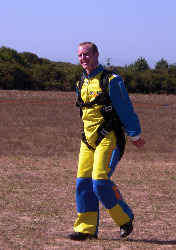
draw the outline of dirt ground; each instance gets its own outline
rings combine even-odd
[[[140,118],[144,137],[147,142],[144,149],[138,150],[128,141],[125,154],[113,176],[113,180],[118,184],[123,195],[135,212],[134,230],[127,240],[119,240],[119,230],[102,206],[100,212],[100,227],[98,240],[79,242],[70,241],[65,237],[70,233],[76,216],[75,197],[75,180],[80,141],[80,129],[79,110],[74,106],[75,98],[74,93],[25,91],[0,91],[0,136],[1,140],[0,155],[0,250],[82,250],[86,249],[97,250],[128,250],[135,249],[172,250],[176,249],[176,113],[176,95],[131,95],[131,99]]]

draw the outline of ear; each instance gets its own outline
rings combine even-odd
[[[99,52],[97,52],[95,53],[98,58],[99,56]]]

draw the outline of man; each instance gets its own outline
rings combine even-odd
[[[70,234],[69,238],[73,240],[79,240],[94,239],[98,237],[99,209],[99,201],[103,204],[114,221],[120,228],[120,237],[126,237],[132,232],[134,215],[131,209],[122,198],[120,192],[110,178],[115,168],[121,157],[120,141],[115,132],[116,128],[108,130],[101,126],[107,123],[106,119],[102,111],[103,103],[97,101],[99,96],[102,96],[102,89],[100,84],[102,75],[105,70],[102,65],[99,65],[98,60],[99,53],[96,44],[89,42],[84,42],[79,45],[78,50],[78,58],[85,74],[82,78],[82,85],[77,86],[78,103],[81,108],[81,115],[84,129],[81,144],[78,167],[76,189],[77,218],[74,225],[74,233]],[[141,131],[140,124],[122,80],[120,76],[116,74],[110,74],[108,81],[108,97],[112,103],[112,107],[124,128],[126,134],[130,137],[133,144],[137,147],[142,147],[145,142],[141,137]]]

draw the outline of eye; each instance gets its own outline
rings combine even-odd
[[[89,54],[87,53],[81,53],[83,54],[79,54],[78,57],[80,58],[85,57],[89,57]]]

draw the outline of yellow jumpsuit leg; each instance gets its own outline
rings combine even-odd
[[[76,195],[76,199],[78,215],[77,219],[74,225],[74,231],[79,232],[93,234],[98,233],[98,202],[100,201],[105,207],[116,224],[120,226],[128,222],[133,218],[133,214],[131,210],[118,194],[120,193],[116,190],[115,185],[110,179],[110,173],[112,169],[114,170],[119,158],[118,150],[116,144],[116,139],[115,134],[112,132],[102,140],[100,144],[96,147],[95,151],[89,150],[84,143],[81,143],[81,147],[80,151],[78,169],[77,178]]]

